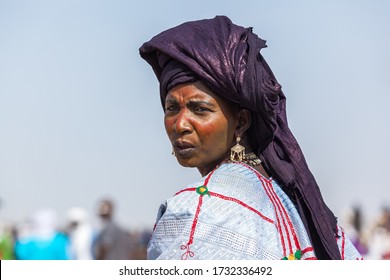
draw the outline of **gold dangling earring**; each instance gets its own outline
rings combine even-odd
[[[241,162],[245,159],[245,147],[239,144],[241,137],[238,135],[236,138],[236,145],[235,145],[231,148],[230,161],[234,161]]]

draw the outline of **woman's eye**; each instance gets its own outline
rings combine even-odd
[[[196,107],[195,110],[197,112],[205,112],[210,110],[204,107]]]
[[[172,105],[168,106],[164,109],[167,111],[174,111],[176,108],[176,106]]]

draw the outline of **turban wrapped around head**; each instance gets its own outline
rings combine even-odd
[[[262,48],[266,47],[265,41],[252,32],[252,28],[246,28],[233,24],[230,19],[224,16],[218,16],[214,18],[188,22],[167,30],[157,35],[140,47],[140,55],[151,65],[160,84],[160,95],[163,106],[168,91],[176,85],[201,80],[213,91],[220,96],[249,110],[252,116],[252,123],[248,137],[256,153],[261,159],[266,170],[281,186],[295,204],[312,241],[318,259],[341,259],[340,253],[336,241],[336,218],[323,201],[319,188],[307,165],[303,154],[296,140],[288,127],[285,107],[286,99],[281,87],[260,52]]]

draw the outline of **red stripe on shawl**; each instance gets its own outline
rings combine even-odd
[[[263,219],[268,222],[275,224],[275,222],[271,219],[263,215],[262,213],[250,206],[238,199],[231,197],[226,196],[213,192],[209,192],[211,196],[214,196],[219,198],[237,203],[246,208],[250,210],[258,215]]]

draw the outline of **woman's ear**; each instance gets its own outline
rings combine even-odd
[[[249,128],[251,126],[252,120],[250,111],[248,109],[240,108],[238,114],[238,124],[236,129],[236,133],[242,137]]]

